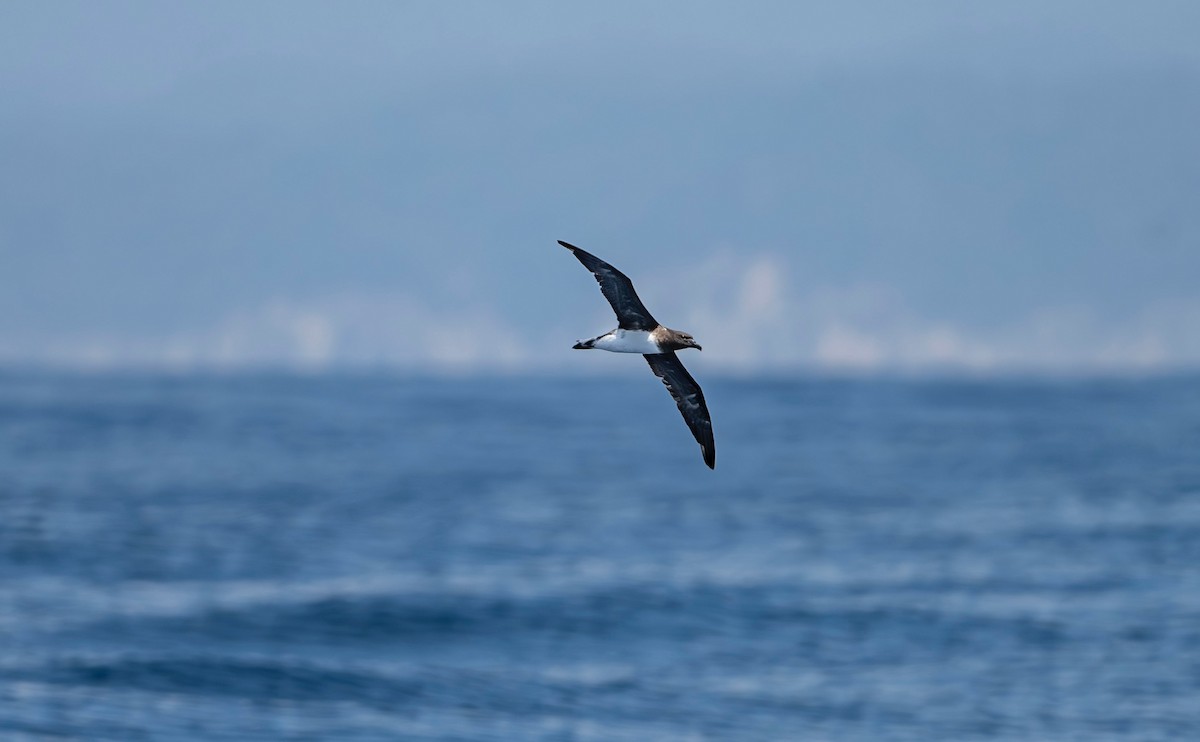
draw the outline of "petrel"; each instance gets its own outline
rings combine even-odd
[[[559,240],[559,244],[570,251],[595,277],[618,319],[618,327],[602,335],[575,343],[573,349],[600,349],[614,352],[642,354],[652,370],[662,381],[672,395],[685,421],[701,448],[704,462],[710,469],[715,468],[715,446],[710,415],[701,388],[676,356],[675,350],[701,347],[690,334],[668,328],[655,320],[638,297],[629,278],[608,263],[569,243]]]

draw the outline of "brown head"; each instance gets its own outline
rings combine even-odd
[[[666,331],[664,340],[658,341],[668,349],[673,351],[688,348],[694,348],[698,350],[703,350],[691,335],[685,332],[673,330],[663,327],[662,329]]]

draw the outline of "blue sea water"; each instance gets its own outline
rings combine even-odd
[[[615,379],[420,379],[362,375],[0,375],[0,740],[1200,740],[1200,378],[1128,380],[703,380],[715,420],[719,466],[711,473],[659,382],[649,375]]]

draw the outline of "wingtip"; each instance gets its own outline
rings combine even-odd
[[[703,452],[704,462],[710,469],[715,470],[715,451],[713,450],[705,449]]]
[[[562,240],[557,240],[558,244],[559,244],[565,248],[573,251],[577,249],[575,246]]]

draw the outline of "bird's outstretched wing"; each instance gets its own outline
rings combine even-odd
[[[627,330],[653,330],[659,324],[652,316],[638,297],[629,278],[606,262],[577,247],[560,240],[559,244],[571,251],[575,256],[596,278],[605,297],[612,307],[619,321],[619,328]]]
[[[674,352],[656,354],[646,354],[644,357],[653,371],[663,382],[675,400],[685,421],[701,448],[705,464],[711,469],[715,468],[715,445],[710,415],[701,388],[683,365]]]

